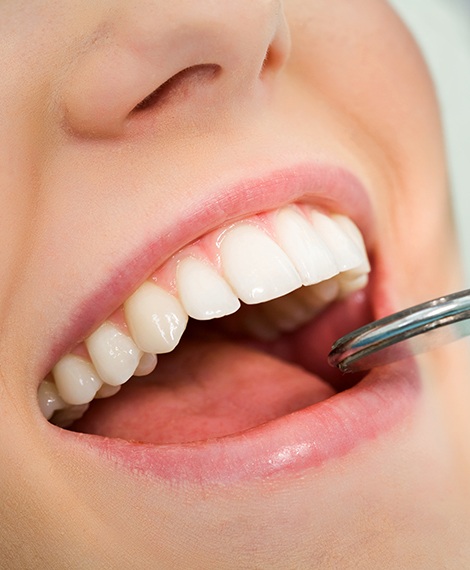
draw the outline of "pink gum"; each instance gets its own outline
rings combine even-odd
[[[176,278],[178,264],[185,258],[192,257],[209,264],[222,274],[220,248],[223,237],[229,230],[238,225],[245,224],[253,225],[267,233],[272,239],[276,240],[274,225],[274,220],[278,210],[265,211],[218,228],[210,232],[178,251],[153,273],[148,279],[178,298]],[[127,334],[128,328],[125,320],[122,306],[106,320]],[[297,203],[291,206],[295,208],[306,216],[315,209],[310,205]],[[85,344],[82,342],[73,349],[71,353],[84,357],[89,358]]]

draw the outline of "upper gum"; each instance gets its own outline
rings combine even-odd
[[[176,281],[176,271],[178,263],[189,255],[201,260],[208,261],[220,272],[220,264],[219,243],[222,235],[234,227],[241,224],[252,224],[264,230],[268,235],[274,239],[272,225],[272,218],[275,213],[287,207],[298,207],[302,212],[316,210],[333,216],[333,214],[311,204],[300,202],[293,202],[274,209],[255,213],[240,219],[228,221],[202,235],[178,250],[159,266],[146,280],[153,282],[174,296],[178,296]],[[104,322],[110,322],[130,336],[123,309],[124,301],[119,308],[103,321],[94,330],[98,329]],[[77,345],[70,352],[79,356],[89,357],[84,340]]]

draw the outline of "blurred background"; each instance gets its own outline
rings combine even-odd
[[[441,103],[446,139],[451,180],[454,197],[454,207],[465,264],[467,286],[470,287],[470,0],[389,0],[410,27],[421,47],[427,60],[434,78]]]

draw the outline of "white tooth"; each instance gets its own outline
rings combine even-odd
[[[51,418],[51,422],[56,425],[60,427],[68,427],[77,420],[81,418],[89,408],[89,404],[85,404],[81,405],[75,405],[69,406],[54,413],[53,417]]]
[[[226,281],[210,265],[191,257],[183,259],[179,264],[177,271],[177,286],[180,299],[188,315],[198,320],[205,320],[222,317],[236,312],[240,306],[240,302]]]
[[[291,331],[299,327],[310,319],[310,315],[302,301],[297,295],[300,289],[289,295],[276,299],[264,304],[260,305],[260,309],[263,313],[268,321],[273,324],[274,328],[284,332]]]
[[[246,224],[237,226],[227,232],[221,243],[221,254],[222,264],[225,276],[240,299],[248,304],[261,303],[284,295],[301,286],[302,282],[292,263],[282,249],[263,231],[251,225]]]
[[[316,284],[313,290],[316,297],[325,305],[330,303],[338,297],[340,287],[339,276],[332,279]]]
[[[43,380],[39,386],[38,391],[38,400],[39,406],[45,418],[49,420],[56,411],[66,407],[67,405],[60,396],[57,390],[57,388],[54,382],[50,380]]]
[[[363,273],[368,273],[371,269],[365,245],[364,240],[362,234],[354,222],[349,218],[345,216],[339,215],[335,215],[331,217],[340,225],[343,230],[355,243],[358,247],[361,252],[363,257],[363,261],[360,267],[360,271]]]
[[[111,385],[104,383],[101,387],[97,392],[95,396],[95,399],[102,399],[111,397],[118,393],[120,391],[121,387],[120,385],[114,386],[116,385]]]
[[[155,368],[157,364],[157,356],[153,354],[147,353],[143,353],[138,366],[134,373],[134,376],[145,376],[151,373]]]
[[[145,282],[137,290],[124,304],[125,317],[133,338],[138,347],[144,352],[160,354],[171,352],[177,345],[186,327],[188,316],[176,298],[152,282]]]
[[[343,230],[337,222],[327,216],[316,211],[312,211],[311,217],[314,227],[331,252],[341,272],[360,266],[363,262],[363,257],[362,253],[356,244]]]
[[[92,334],[86,339],[85,343],[92,362],[101,379],[107,384],[114,386],[120,385],[127,381],[133,374],[139,363],[142,353],[130,337],[125,334],[111,323],[107,322],[102,325]]]
[[[63,357],[55,366],[52,371],[58,392],[64,401],[70,404],[79,405],[88,403],[92,400],[102,384],[102,382],[92,364],[77,356],[69,354]]]
[[[340,286],[340,296],[343,297],[351,293],[365,288],[368,282],[368,274],[350,274],[350,272],[346,272],[341,274],[339,288]]]
[[[275,225],[278,242],[290,258],[300,275],[304,285],[311,285],[330,278],[340,272],[329,249],[315,231],[311,223],[300,214],[292,208],[285,208],[276,215]]]

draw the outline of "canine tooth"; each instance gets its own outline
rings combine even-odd
[[[96,393],[103,384],[92,364],[75,355],[70,354],[63,357],[54,367],[52,371],[57,388],[59,394],[65,402],[75,405],[79,405],[89,403],[94,397]]]
[[[54,382],[50,380],[43,380],[39,386],[38,391],[38,400],[39,406],[45,418],[49,420],[56,411],[66,407],[67,405],[58,393],[57,388]]]
[[[209,265],[192,257],[187,257],[180,262],[177,269],[177,286],[180,299],[188,315],[198,320],[205,320],[222,317],[234,313],[241,306],[239,301],[226,281]]]
[[[251,225],[237,225],[224,236],[221,245],[221,257],[223,269],[225,276],[239,298],[247,304],[261,303],[284,295],[301,286],[301,279],[291,261],[281,248],[263,231]]]
[[[363,263],[363,256],[358,246],[340,226],[338,223],[329,217],[317,211],[312,211],[311,217],[314,227],[318,232],[321,238],[325,243],[334,257],[335,261],[341,272],[346,271],[359,266]]]
[[[304,285],[311,285],[330,278],[340,272],[329,249],[315,231],[311,223],[292,208],[287,207],[279,211],[275,219],[275,225],[278,242],[290,258],[300,275]]]
[[[124,304],[125,317],[132,336],[136,344],[144,352],[158,354],[171,352],[177,345],[186,327],[188,316],[178,300],[173,296],[152,282],[144,282]]]
[[[120,391],[121,387],[120,385],[110,385],[106,383],[103,383],[101,387],[97,392],[95,396],[95,399],[100,399],[112,397]]]
[[[157,356],[153,354],[149,353],[143,353],[139,363],[134,373],[134,376],[145,376],[151,373],[155,368],[157,364]]]
[[[109,322],[106,322],[87,338],[85,342],[89,354],[93,364],[101,379],[107,384],[114,386],[120,385],[127,381],[133,374],[139,363],[142,353],[130,337]]]

